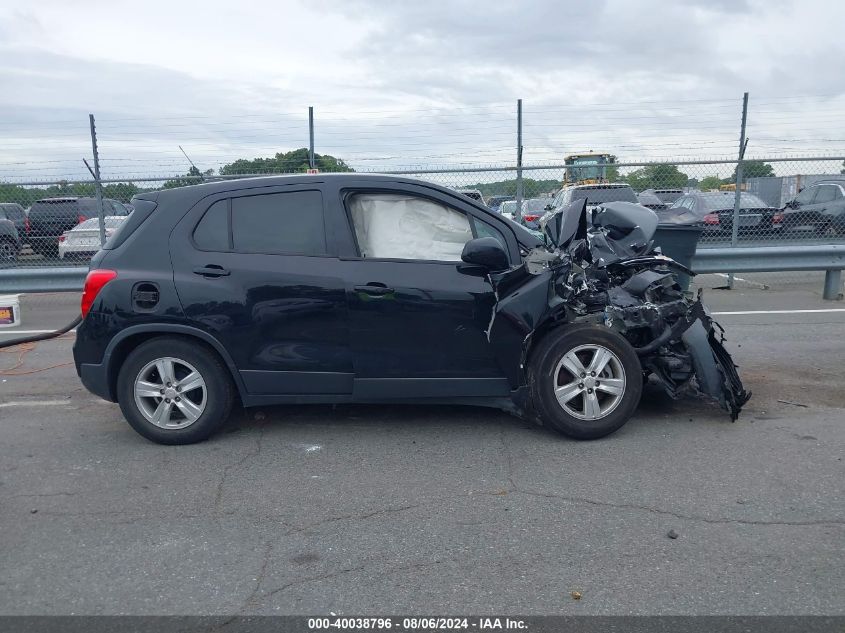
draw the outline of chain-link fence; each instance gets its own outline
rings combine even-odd
[[[270,118],[247,115],[235,122],[195,116],[154,121],[146,117],[106,118],[96,126],[94,121],[35,121],[6,129],[6,162],[0,162],[0,263],[4,267],[83,266],[132,211],[132,196],[145,191],[188,185],[214,179],[317,170],[393,173],[415,177],[458,189],[532,229],[549,207],[583,197],[592,205],[620,200],[652,207],[662,222],[702,226],[701,247],[832,243],[845,241],[845,150],[828,130],[838,121],[841,101],[803,99],[803,111],[793,97],[764,101],[750,111],[736,100],[641,104],[598,104],[590,106],[528,106],[523,116],[522,105],[459,109],[449,112],[334,112],[316,120],[295,122],[290,114]],[[736,139],[745,138],[745,118],[759,153],[740,152]],[[317,145],[337,155],[315,153],[313,146],[279,153],[278,148],[307,144],[316,126]],[[588,147],[595,140],[608,151],[566,152],[562,148]],[[786,151],[800,152],[802,156],[783,156]]]
[[[845,176],[840,175],[843,157],[818,157],[807,159],[756,158],[745,162],[745,173],[736,196],[736,162],[646,163],[610,163],[600,168],[559,165],[523,165],[520,195],[516,166],[493,166],[380,171],[410,176],[454,188],[532,228],[549,207],[583,197],[591,206],[618,200],[641,204],[654,210],[663,223],[697,225],[704,229],[700,241],[702,247],[731,245],[744,246],[845,243]],[[254,173],[230,173],[223,175],[174,175],[169,178],[150,176],[116,182],[112,179],[101,181],[101,201],[94,180],[10,183],[0,185],[0,251],[6,266],[85,266],[105,238],[109,237],[132,211],[132,197],[139,193],[217,179],[263,175]]]

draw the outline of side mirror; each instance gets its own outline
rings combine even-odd
[[[498,272],[506,270],[510,267],[510,261],[507,253],[498,240],[492,237],[479,237],[466,242],[461,255],[462,262],[482,267],[489,272]]]

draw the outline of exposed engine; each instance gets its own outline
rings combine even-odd
[[[623,202],[609,203],[595,210],[589,220],[585,201],[580,200],[543,219],[546,246],[527,253],[523,266],[490,276],[498,301],[488,333],[491,341],[502,353],[521,353],[521,369],[533,338],[550,327],[567,323],[592,322],[614,329],[625,337],[636,351],[644,371],[654,376],[673,398],[691,388],[712,397],[735,419],[751,395],[744,389],[733,362],[723,345],[723,329],[710,318],[699,296],[683,291],[676,278],[677,273],[693,275],[692,271],[660,253],[652,244],[658,221],[653,211],[639,205]]]

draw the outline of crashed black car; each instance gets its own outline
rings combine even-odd
[[[735,418],[748,397],[721,342],[721,332],[698,299],[681,292],[673,273],[690,272],[652,249],[651,238],[657,223],[653,212],[631,203],[609,203],[588,214],[581,199],[547,218],[543,239],[453,190],[408,178],[353,174],[272,177],[209,183],[140,195],[133,199],[134,212],[93,258],[84,289],[73,357],[83,384],[96,395],[119,403],[125,418],[138,433],[159,443],[182,444],[204,440],[223,424],[236,400],[246,407],[292,403],[391,402],[419,403],[444,402],[498,407],[537,420],[577,439],[599,438],[621,427],[637,408],[645,376],[653,376],[672,396],[694,389],[709,395]]]

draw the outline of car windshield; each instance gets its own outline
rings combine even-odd
[[[724,193],[702,194],[700,197],[707,209],[711,211],[729,209],[734,208],[735,198],[735,194],[731,192]],[[769,206],[759,198],[751,194],[745,193],[741,193],[740,200],[740,208],[765,208]]]
[[[608,202],[621,201],[636,203],[638,202],[637,198],[632,188],[628,186],[622,186],[618,187],[584,187],[573,189],[571,193],[572,200],[584,199],[586,198],[589,204],[599,204]]]

